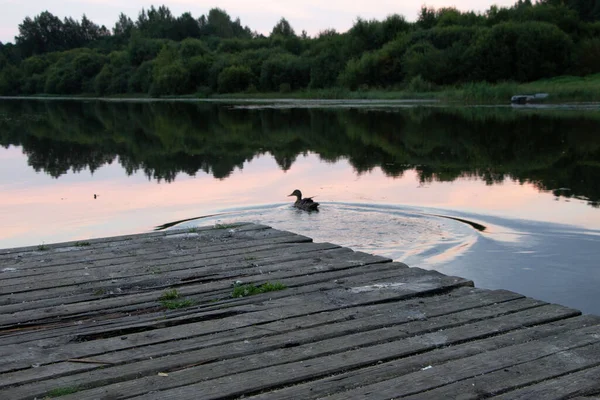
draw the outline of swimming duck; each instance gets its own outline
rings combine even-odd
[[[306,198],[302,198],[302,194],[300,190],[296,189],[287,197],[296,195],[297,199],[294,203],[294,207],[304,210],[309,211],[318,211],[319,203],[313,201],[311,197]]]

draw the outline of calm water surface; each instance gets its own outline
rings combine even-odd
[[[434,269],[474,280],[478,287],[507,289],[600,315],[600,229],[600,106],[536,109],[501,107],[447,108],[408,104],[333,103],[224,104],[171,102],[34,101],[0,100],[0,248],[5,248],[149,231],[160,225],[200,217],[174,226],[178,228],[238,221],[258,222],[405,262],[411,266]],[[297,188],[321,203],[321,212],[311,214],[294,210],[287,195]],[[484,225],[483,232],[469,223]]]

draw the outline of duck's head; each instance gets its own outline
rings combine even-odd
[[[299,199],[303,198],[302,197],[301,191],[297,189],[295,190],[289,195],[288,196],[288,197],[292,196],[296,196]]]

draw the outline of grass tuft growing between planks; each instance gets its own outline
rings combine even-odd
[[[265,283],[257,286],[253,284],[244,284],[238,283],[234,284],[234,287],[231,296],[233,298],[239,298],[258,294],[275,291],[279,291],[287,288],[287,286],[279,282],[270,283],[269,281]]]
[[[195,303],[193,300],[182,298],[179,292],[175,289],[171,289],[164,292],[158,299],[161,304],[168,309],[176,309],[185,308],[194,305]]]

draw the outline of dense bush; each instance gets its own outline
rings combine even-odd
[[[332,31],[323,34],[315,40],[312,49],[309,50],[307,56],[309,60],[311,72],[310,73],[310,81],[309,86],[312,88],[324,88],[334,86],[348,59],[343,52],[344,37]]]
[[[594,38],[592,39],[585,39],[578,44],[574,55],[574,68],[582,75],[592,74],[600,72],[600,38]]]
[[[162,48],[159,54],[154,61],[153,66],[153,81],[150,92],[153,96],[162,95],[174,95],[187,93],[189,89],[190,74],[179,55],[175,46],[167,42]]]
[[[133,71],[128,81],[128,93],[149,93],[151,87],[153,83],[153,77],[154,61],[145,61],[138,67]]]
[[[108,61],[96,77],[93,85],[95,93],[98,95],[105,95],[127,93],[129,85],[129,81],[132,75],[133,69],[129,63],[129,59],[127,53],[124,51],[115,51],[108,55]]]
[[[221,71],[218,77],[218,91],[222,93],[245,91],[253,81],[254,77],[250,69],[244,66],[230,66]]]
[[[192,38],[188,38],[184,40],[179,44],[179,55],[183,58],[190,58],[196,56],[202,56],[206,54],[210,51],[207,45],[202,40]]]
[[[566,72],[568,68],[573,49],[573,42],[565,33],[555,26],[547,23],[538,22],[518,23],[510,22],[497,25],[481,33],[474,48],[473,58],[477,62],[473,79],[494,82],[505,80],[530,81],[562,74]]]
[[[21,83],[23,76],[22,72],[16,67],[12,65],[8,65],[0,71],[0,93],[4,95],[16,95],[20,93],[21,89],[20,90]]]
[[[157,57],[158,54],[166,41],[161,39],[150,39],[142,37],[138,32],[134,31],[128,45],[127,49],[131,64],[136,66],[139,65],[145,61],[150,61]]]
[[[212,62],[212,58],[209,56],[195,56],[186,61],[186,67],[189,72],[189,77],[190,79],[189,84],[191,89],[195,90],[200,87],[205,87],[209,85],[208,77],[208,73],[210,69]]]
[[[299,89],[307,86],[310,78],[310,71],[308,63],[300,57],[287,54],[277,55],[270,58],[262,64],[260,75],[260,88],[265,91],[279,90],[282,84],[287,84],[292,89]]]

